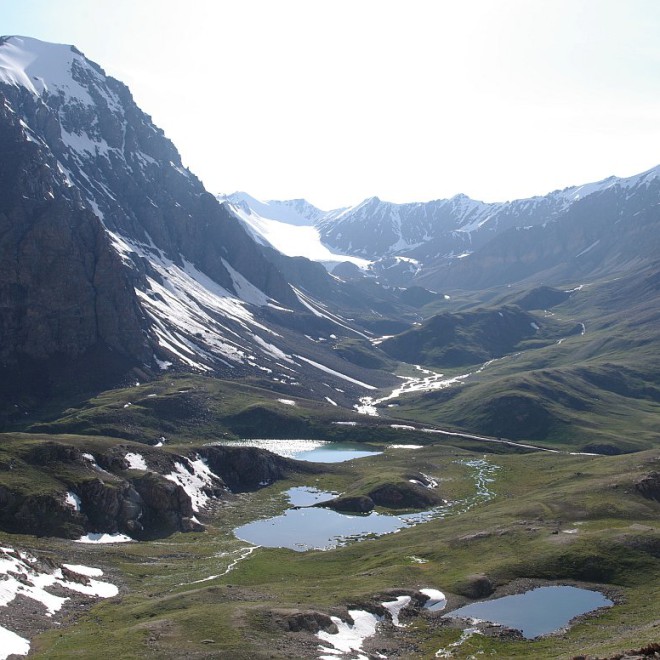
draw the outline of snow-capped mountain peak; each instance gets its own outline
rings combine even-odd
[[[538,226],[542,227],[555,221],[577,204],[592,196],[621,188],[629,196],[642,187],[648,187],[660,177],[660,165],[639,174],[627,178],[609,177],[602,180],[551,192],[547,195],[504,202],[487,203],[475,200],[463,194],[428,202],[396,203],[383,201],[377,196],[370,197],[351,207],[330,211],[319,216],[315,221],[322,248],[371,261],[370,270],[383,280],[395,285],[404,285],[418,278],[424,278],[427,270],[436,270],[439,265],[468,257],[495,236],[509,229]],[[398,267],[403,263],[410,263],[411,258],[416,265],[414,270]],[[269,202],[270,208],[275,208],[278,202]],[[261,213],[269,213],[268,209],[261,207]]]
[[[226,201],[232,204],[241,205],[250,209],[261,217],[296,226],[313,226],[318,219],[324,216],[325,212],[303,199],[279,201],[262,201],[244,192],[237,192],[227,195],[217,195],[218,201]]]
[[[74,98],[86,105],[93,105],[93,100],[87,90],[76,80],[77,72],[93,69],[90,63],[74,46],[44,42],[33,38],[18,36],[2,37],[0,53],[0,82],[11,85],[23,87],[36,96],[47,94],[63,94],[70,98]]]
[[[232,204],[220,204],[182,164],[176,148],[134,101],[129,89],[71,47],[20,37],[0,37],[0,141],[4,148],[0,171],[0,297],[11,302],[6,323],[0,323],[0,367],[11,365],[3,376],[8,382],[24,371],[24,363],[41,365],[40,380],[57,380],[63,360],[72,374],[123,379],[129,370],[181,368],[232,376],[257,375],[281,384],[304,381],[308,372],[326,371],[327,379],[354,382],[357,368],[332,353],[329,334],[363,334],[315,299],[305,285],[324,291],[337,282],[314,264],[295,263],[256,244]],[[301,199],[279,203],[262,203],[262,207],[279,215],[281,227],[310,234],[320,247],[314,221],[323,212]],[[247,206],[259,201],[242,194],[234,206],[252,219],[259,219]],[[318,340],[305,338],[307,317]],[[322,257],[342,261],[327,250]],[[101,358],[108,369],[94,369]]]

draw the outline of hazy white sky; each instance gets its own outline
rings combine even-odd
[[[74,44],[112,75],[127,83],[141,106],[176,144],[186,165],[201,178],[211,192],[246,191],[261,199],[303,197],[326,209],[354,203],[373,195],[396,202],[429,200],[464,193],[487,202],[524,197],[613,175],[628,176],[660,163],[660,0],[219,0],[0,0],[0,32]]]

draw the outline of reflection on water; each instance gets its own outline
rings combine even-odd
[[[276,517],[252,522],[236,528],[234,532],[237,537],[253,544],[268,547],[284,547],[299,551],[305,551],[313,549],[329,549],[373,536],[396,532],[401,529],[444,516],[452,505],[448,504],[427,511],[398,515],[390,515],[373,512],[366,514],[350,514],[322,508],[293,508]],[[321,491],[311,488],[291,488],[287,493],[293,507],[306,507],[335,497],[336,493]]]
[[[248,523],[233,530],[237,537],[250,543],[265,547],[281,547],[301,551],[316,549],[331,549],[351,542],[398,531],[431,520],[444,518],[448,514],[464,513],[478,503],[490,500],[495,494],[489,489],[498,466],[481,459],[466,461],[456,461],[470,469],[476,490],[475,494],[464,499],[450,502],[426,511],[396,515],[391,515],[374,512],[367,514],[350,514],[322,508],[307,508],[314,504],[334,498],[338,494],[307,487],[292,488],[286,492],[293,508],[278,516]],[[345,449],[341,451],[352,452],[350,457],[355,457],[355,450]]]
[[[255,447],[268,450],[281,456],[298,460],[323,463],[337,463],[368,456],[378,455],[383,452],[374,449],[365,443],[350,443],[305,439],[284,440],[272,439],[246,439],[235,441],[224,441],[218,444],[229,446]]]
[[[305,507],[313,505],[320,502],[326,501],[337,496],[337,493],[319,490],[315,488],[303,486],[304,487],[295,487],[288,490],[287,495],[291,504],[295,507]]]
[[[598,592],[569,586],[550,586],[534,589],[525,593],[476,603],[457,609],[445,616],[449,618],[471,618],[483,620],[521,630],[525,638],[529,639],[556,631],[563,628],[576,616],[590,612],[601,607],[612,606],[613,602]]]
[[[293,457],[298,460],[325,463],[332,463],[343,462],[354,459],[381,454],[383,452],[370,449],[364,449],[369,445],[333,442],[329,442],[317,448],[296,453]]]

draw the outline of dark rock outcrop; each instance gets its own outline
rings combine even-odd
[[[26,494],[6,486],[0,486],[0,528],[11,533],[31,534],[37,536],[57,536],[67,538],[78,538],[83,534],[86,521],[84,516],[64,503],[64,497],[58,498],[48,494]]]
[[[373,510],[374,506],[374,502],[370,497],[362,495],[350,496],[336,498],[315,504],[314,506],[324,508],[329,508],[338,511],[356,513],[367,513]]]
[[[142,503],[140,497],[131,484],[121,481],[116,482],[95,478],[83,482],[77,485],[77,491],[82,503],[81,509],[87,519],[86,530],[95,532],[100,531],[111,533],[123,532],[132,534],[141,532],[143,527],[139,520],[142,513]]]
[[[481,574],[467,576],[466,579],[455,584],[452,591],[468,598],[475,599],[488,597],[494,592],[495,588],[492,582],[488,576]]]
[[[415,509],[431,507],[442,503],[442,498],[437,492],[416,483],[406,482],[398,482],[382,484],[368,493],[369,496],[376,505],[388,508],[406,508]]]
[[[272,613],[278,625],[285,630],[291,632],[308,632],[314,634],[323,631],[333,634],[337,634],[338,628],[329,615],[320,612],[311,610],[303,611],[276,610]]]
[[[130,279],[99,220],[67,182],[55,157],[35,142],[26,140],[20,117],[11,107],[32,107],[32,112],[38,115],[37,103],[23,90],[14,90],[12,103],[0,92],[0,209],[0,360],[1,383],[10,380],[14,390],[22,385],[30,391],[48,390],[51,382],[62,384],[60,365],[70,361],[79,369],[83,379],[95,376],[86,366],[87,357],[113,353],[119,371],[148,361],[151,355],[143,333],[144,319]]]
[[[149,535],[166,535],[178,531],[204,531],[204,526],[194,520],[194,513],[190,499],[181,486],[172,482],[157,474],[151,472],[132,480],[132,484],[139,495],[143,506],[142,524]]]
[[[635,484],[635,490],[645,498],[655,500],[660,502],[660,472],[653,472],[648,475],[638,480]]]
[[[281,479],[293,472],[320,473],[321,468],[311,463],[307,463],[284,458],[266,450],[249,447],[233,447],[216,445],[203,447],[197,452],[207,463],[210,469],[223,480],[232,491],[239,492],[253,490]]]

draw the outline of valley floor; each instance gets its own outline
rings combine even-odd
[[[348,619],[348,610],[365,610],[385,616],[375,635],[364,640],[361,652],[330,654],[339,658],[367,657],[414,658],[491,656],[541,658],[606,657],[659,641],[660,549],[659,502],[644,496],[635,486],[641,478],[660,469],[658,450],[612,457],[541,453],[484,453],[484,446],[468,448],[465,440],[424,437],[419,449],[386,448],[383,453],[336,466],[314,476],[298,476],[252,493],[241,494],[205,513],[207,532],[183,534],[148,542],[85,546],[69,541],[2,534],[2,543],[60,562],[102,567],[108,580],[119,586],[119,595],[89,606],[72,600],[52,622],[33,620],[31,654],[40,658],[100,657],[109,653],[119,658],[317,658],[323,653],[314,623],[293,624],[300,612]],[[232,530],[243,523],[279,514],[288,506],[282,492],[293,485],[310,485],[323,490],[350,493],[367,492],[374,484],[401,479],[413,469],[435,478],[444,499],[467,503],[443,517],[390,534],[325,551],[300,551],[252,546],[234,537]],[[568,629],[539,639],[525,640],[511,632],[480,623],[472,634],[468,625],[442,617],[445,613],[483,596],[494,597],[546,584],[578,585],[603,592],[616,605],[583,617]],[[405,627],[394,626],[380,603],[427,588],[442,591],[447,597],[447,609],[435,613],[414,605],[398,614]],[[483,458],[494,467],[489,482],[478,484],[468,462]],[[16,621],[16,612],[26,612],[24,600],[1,611],[15,613],[3,621]]]

